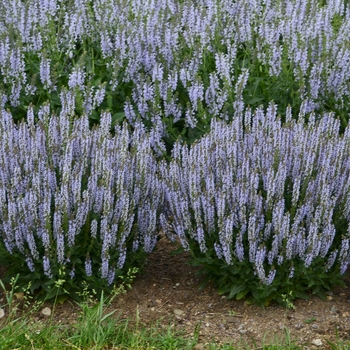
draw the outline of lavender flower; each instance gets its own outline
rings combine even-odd
[[[45,88],[49,88],[53,85],[52,84],[50,73],[51,72],[50,67],[51,60],[47,58],[42,57],[40,64],[40,79]]]
[[[85,271],[87,276],[92,276],[93,272],[92,271],[92,265],[91,260],[88,256],[85,261]]]
[[[68,86],[72,89],[76,87],[77,87],[81,90],[84,90],[84,83],[86,74],[83,70],[83,69],[79,67],[75,67],[69,76]]]
[[[51,279],[53,276],[52,272],[51,271],[50,261],[48,257],[46,256],[48,255],[44,255],[43,260],[43,265],[44,273],[47,277]]]
[[[173,160],[164,172],[164,183],[168,193],[166,200],[173,227],[184,247],[188,247],[192,239],[198,242],[203,253],[208,249],[208,236],[216,231],[217,241],[212,243],[218,257],[230,265],[236,258],[239,262],[248,259],[254,265],[258,276],[266,284],[272,283],[279,266],[291,263],[297,257],[304,262],[305,267],[310,266],[317,257],[328,259],[329,269],[334,263],[337,254],[329,252],[337,234],[333,220],[335,207],[346,208],[349,198],[341,194],[349,193],[350,181],[344,182],[344,172],[350,176],[350,166],[345,151],[350,149],[349,140],[339,135],[337,123],[328,115],[324,115],[317,123],[311,114],[309,125],[304,124],[301,118],[297,121],[289,120],[284,127],[277,118],[275,105],[271,104],[266,113],[258,108],[252,118],[250,110],[245,117],[239,108],[230,126],[218,121],[212,121],[211,131],[188,150],[185,145],[175,144]],[[341,272],[344,272],[349,262],[348,253],[349,248],[348,239],[344,237],[338,258],[341,263]],[[267,277],[264,268],[265,261],[272,267]],[[290,202],[286,202],[286,192],[290,198]]]
[[[34,272],[35,270],[34,262],[33,261],[31,257],[29,255],[26,259],[26,262],[28,267],[31,272]]]
[[[109,112],[101,116],[101,125],[97,128],[90,130],[86,116],[80,119],[76,118],[71,122],[69,100],[75,101],[67,90],[60,95],[64,103],[60,116],[46,114],[50,111],[42,109],[40,118],[36,119],[31,108],[28,112],[28,123],[22,122],[16,125],[10,116],[4,115],[0,123],[3,140],[0,147],[0,195],[3,200],[0,206],[1,223],[0,228],[1,236],[9,254],[20,253],[31,271],[42,258],[42,272],[48,278],[59,278],[57,267],[69,268],[71,278],[77,278],[77,260],[82,258],[75,255],[83,248],[89,255],[83,263],[87,277],[100,273],[100,277],[112,283],[115,277],[112,266],[122,269],[129,254],[134,253],[126,245],[129,239],[138,243],[134,248],[150,252],[154,249],[160,224],[160,211],[163,201],[163,190],[160,182],[156,177],[157,165],[152,153],[150,137],[136,125],[134,134],[129,131],[127,125],[116,129],[114,137],[110,132],[111,116]],[[100,259],[100,272],[92,270],[92,260]],[[103,242],[98,255],[92,248],[98,242]]]

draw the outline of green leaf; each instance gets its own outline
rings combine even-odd
[[[41,281],[39,280],[40,281],[33,282],[31,285],[30,290],[32,293],[38,289],[41,285]]]
[[[309,300],[309,298],[308,294],[307,294],[304,292],[300,290],[297,290],[294,292],[296,297],[301,299],[308,300]]]
[[[62,304],[69,299],[69,295],[66,294],[58,296],[56,301],[57,301],[58,304]]]
[[[111,316],[117,311],[115,310],[114,310],[109,313],[105,315],[101,318],[101,322],[102,322]]]
[[[250,105],[254,105],[259,102],[265,100],[261,97],[253,97],[255,98],[248,99],[246,100],[246,104]]]
[[[323,289],[319,289],[313,294],[316,294],[320,299],[325,300],[326,300],[326,295]]]
[[[212,277],[210,276],[212,275],[208,275],[200,285],[199,288],[199,290],[203,290],[207,284],[208,284]]]
[[[314,279],[310,279],[308,284],[308,288],[310,288],[314,286],[315,284],[315,283]]]
[[[240,300],[242,299],[248,294],[249,290],[248,288],[244,290],[236,295],[236,300]]]
[[[236,285],[232,288],[228,297],[228,299],[232,299],[233,298],[239,293],[245,290],[246,286],[243,284],[238,284],[240,285]]]
[[[53,279],[51,279],[47,281],[43,284],[45,286],[49,286],[53,284],[55,284],[55,279],[51,278]]]
[[[313,317],[309,319],[306,319],[304,322],[308,324],[312,323],[313,322],[317,320],[315,319],[317,318]]]
[[[100,118],[100,114],[96,111],[92,111],[90,115],[89,114],[89,119],[92,120],[99,120]]]
[[[180,247],[172,251],[172,252],[169,254],[173,256],[178,255],[186,251],[185,250],[181,245]],[[199,265],[201,265],[200,263]],[[197,264],[196,266],[198,266]]]
[[[112,122],[114,123],[118,123],[122,122],[125,118],[125,113],[123,112],[120,112],[113,114],[112,118]]]
[[[73,256],[72,258],[71,256],[71,261],[72,263],[81,264],[82,262],[82,261],[79,257],[75,256]]]

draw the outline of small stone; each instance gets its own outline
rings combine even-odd
[[[17,292],[19,293],[14,293],[14,295],[18,301],[19,299],[20,301],[24,299],[24,293],[22,292]]]
[[[349,317],[349,312],[344,312],[342,315],[342,317]]]
[[[222,296],[221,299],[226,299],[227,297],[226,296]]]
[[[205,348],[204,345],[205,344],[199,343],[197,344],[193,347],[193,350],[203,350]]]
[[[241,329],[240,328],[239,333],[243,335],[247,333],[247,330],[243,329]]]
[[[311,344],[316,346],[319,347],[323,345],[321,339],[315,339],[313,340],[312,340]]]
[[[173,312],[175,315],[175,316],[179,316],[179,317],[183,315],[184,313],[185,312],[179,309],[174,309]]]
[[[333,313],[336,313],[337,311],[337,309],[334,305],[332,306],[330,311]]]
[[[175,286],[178,287],[180,286],[180,283],[176,283]]]
[[[154,301],[158,304],[161,304],[162,302],[162,301],[158,299]]]
[[[150,309],[152,312],[156,310],[154,309],[156,308],[152,307]]]
[[[42,314],[46,316],[50,316],[51,314],[51,309],[47,307],[46,307],[42,310]]]
[[[5,311],[2,309],[0,309],[0,318],[3,318],[5,315]]]
[[[225,317],[227,322],[232,323],[233,323],[237,322],[237,318],[235,316],[231,315],[228,315]]]
[[[328,301],[330,301],[334,298],[332,296],[328,295],[326,296],[328,297],[326,297]]]

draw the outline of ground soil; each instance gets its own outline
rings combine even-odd
[[[254,305],[249,305],[243,301],[227,300],[225,296],[218,295],[214,285],[209,285],[202,290],[198,290],[203,278],[196,275],[197,268],[188,265],[188,254],[170,255],[176,247],[165,238],[161,238],[155,251],[149,255],[143,274],[137,276],[130,290],[126,294],[114,300],[111,306],[121,318],[127,318],[133,320],[138,317],[140,323],[147,327],[158,325],[160,331],[165,330],[170,326],[177,330],[182,331],[185,336],[192,337],[196,331],[199,335],[199,344],[195,349],[205,349],[207,344],[215,342],[220,344],[229,343],[241,346],[255,343],[258,349],[263,344],[285,342],[287,329],[291,338],[306,349],[317,348],[312,343],[318,343],[321,350],[329,348],[327,340],[334,342],[338,339],[345,342],[350,339],[350,277],[345,276],[346,288],[336,288],[324,301],[315,296],[310,296],[310,300],[295,300],[295,310],[287,310],[283,307],[273,304],[264,309]],[[79,309],[74,302],[67,301],[63,304],[55,306],[53,318],[55,322],[66,324],[73,324],[79,315]],[[43,321],[49,316],[42,315],[42,310],[45,306],[51,308],[51,303],[42,306],[34,316],[34,322]],[[0,301],[4,301],[3,294]]]

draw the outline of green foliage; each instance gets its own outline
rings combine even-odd
[[[106,279],[101,278],[101,259],[100,255],[102,243],[98,235],[95,239],[84,234],[84,229],[77,237],[75,246],[71,247],[70,256],[70,265],[67,267],[57,262],[57,259],[53,254],[50,261],[50,265],[52,273],[52,278],[47,277],[43,272],[43,265],[42,260],[34,260],[35,272],[30,271],[22,254],[18,253],[10,254],[1,243],[0,246],[0,266],[6,267],[6,275],[3,279],[4,282],[9,282],[17,275],[16,285],[19,291],[26,290],[33,294],[35,300],[46,300],[54,302],[58,300],[60,303],[68,299],[68,297],[78,301],[82,300],[81,294],[83,290],[95,291],[99,297],[102,292],[110,293],[115,289],[116,284],[109,285]],[[123,269],[115,269],[115,281],[125,281],[128,285],[133,280],[133,276],[127,275],[127,271],[137,271],[141,270],[146,260],[147,254],[141,248],[134,252],[132,248],[132,238],[129,237],[126,243],[127,252],[128,251]],[[85,256],[91,257],[93,275],[89,276],[86,275],[85,266]],[[119,253],[116,248],[110,252],[111,257],[111,261],[118,261]],[[74,277],[69,276],[74,268]]]
[[[255,266],[246,259],[241,262],[236,259],[229,265],[223,260],[218,258],[213,247],[214,240],[210,244],[207,236],[206,239],[208,249],[206,253],[202,253],[199,248],[198,244],[190,242],[191,259],[189,263],[194,266],[199,267],[198,274],[205,276],[200,288],[205,287],[209,281],[213,282],[218,288],[218,294],[227,294],[229,299],[239,300],[243,299],[250,303],[254,303],[263,307],[269,306],[271,302],[275,302],[288,308],[293,308],[292,301],[297,298],[304,299],[309,299],[310,295],[316,295],[325,301],[327,292],[337,285],[345,285],[339,270],[339,266],[335,265],[327,272],[324,264],[326,260],[319,257],[313,261],[311,265],[306,268],[303,261],[296,259],[292,262],[284,262],[276,268],[276,275],[272,283],[268,285],[262,283],[255,273]],[[266,262],[265,267],[265,272],[275,268],[274,266],[269,266]],[[294,267],[294,276],[289,278],[291,267]],[[246,248],[245,257],[249,254]]]
[[[9,109],[16,120],[26,119],[28,106],[33,105],[35,114],[38,113],[42,105],[48,103],[52,113],[59,114],[62,108],[60,98],[60,93],[68,87],[69,76],[75,67],[82,67],[86,74],[86,90],[90,91],[91,87],[97,88],[102,86],[106,87],[105,96],[101,104],[93,109],[88,115],[91,125],[99,122],[101,112],[108,110],[112,113],[113,122],[118,123],[124,121],[124,103],[127,97],[131,95],[133,83],[130,81],[123,82],[123,68],[118,71],[112,67],[110,60],[104,58],[99,45],[90,39],[87,39],[77,45],[72,58],[53,49],[46,48],[46,52],[45,56],[49,57],[51,61],[51,66],[52,86],[50,87],[44,85],[40,80],[40,54],[29,51],[24,52],[24,59],[26,64],[25,71],[28,77],[31,77],[31,85],[36,87],[36,91],[33,95],[25,93],[24,88],[22,88],[18,106],[12,106],[9,101],[5,104],[5,108]],[[76,100],[75,113],[78,117],[86,113],[83,105],[83,92],[76,88]],[[2,83],[0,86],[0,92],[10,95],[13,84],[9,83],[8,84]],[[109,83],[112,76],[118,83],[114,89]],[[0,73],[0,81],[3,81],[2,77]]]

